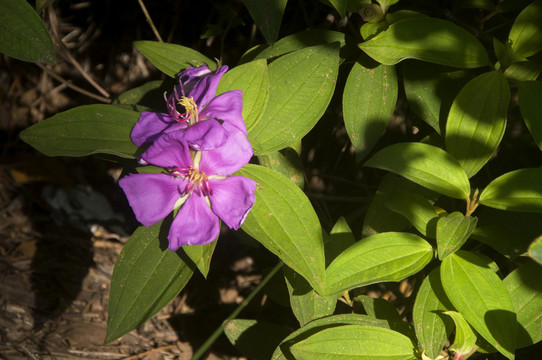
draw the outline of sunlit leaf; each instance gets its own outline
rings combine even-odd
[[[529,256],[536,261],[542,265],[542,236],[539,236],[533,241],[529,247],[528,252]]]
[[[205,245],[186,245],[181,248],[196,266],[204,277],[206,278],[208,274],[213,253],[217,243],[216,239],[215,241]]]
[[[492,346],[509,359],[513,359],[516,346],[517,326],[516,314],[510,295],[502,282],[493,270],[489,268],[485,260],[475,253],[460,250],[444,258],[440,270],[443,287],[447,296],[453,305],[484,339]]]
[[[455,335],[454,342],[449,349],[461,355],[465,354],[469,354],[476,345],[477,338],[476,334],[461,314],[455,311],[447,311],[443,313],[452,318],[455,324]]]
[[[300,274],[310,283],[312,287],[320,292],[323,287],[325,279],[325,262],[323,246],[322,230],[317,216],[307,197],[295,184],[279,173],[261,166],[253,165],[247,165],[237,173],[255,180],[258,184],[256,192],[256,202],[241,228],[276,255],[290,267]]]
[[[17,59],[32,62],[41,62],[51,64],[57,64],[53,43],[45,25],[39,16],[29,3],[25,0],[5,0],[0,2],[0,52]]]
[[[193,270],[183,258],[180,252],[174,253],[167,249],[167,243],[161,242],[160,229],[162,221],[150,227],[139,227],[124,246],[115,265],[111,282],[111,289],[109,299],[109,310],[106,343],[110,342],[129,332],[153,316],[172,300],[184,287],[193,274]]]
[[[416,359],[414,351],[414,346],[409,338],[395,331],[383,328],[355,325],[343,325],[324,329],[305,339],[293,345],[290,349],[295,358],[301,360],[305,359],[309,360],[318,359],[334,360],[347,359],[372,360],[377,359],[400,360],[405,360]]]
[[[447,151],[457,159],[469,177],[475,175],[489,160],[499,145],[505,131],[508,106],[510,98],[510,89],[505,77],[502,73],[495,71],[482,74],[468,82],[461,90],[455,99],[449,113],[446,125],[445,141]]]
[[[350,227],[349,226],[344,217],[340,217],[335,224],[332,229],[324,244],[325,253],[326,257],[326,266],[328,265],[339,255],[347,248],[355,243],[355,238]]]
[[[402,176],[416,183],[441,194],[460,199],[466,199],[470,194],[470,185],[467,176],[459,163],[449,154],[443,150],[434,146],[422,143],[397,143],[381,150],[368,160],[364,166],[374,167],[393,172]]]
[[[399,281],[420,271],[433,258],[433,250],[430,244],[416,235],[408,233],[397,233],[391,232],[378,234],[362,239],[341,253],[329,266],[326,271],[326,285],[323,294],[339,294],[350,289],[380,282],[393,281]]]
[[[134,45],[154,66],[167,75],[174,78],[180,71],[192,66],[194,67],[198,67],[206,64],[212,70],[216,69],[216,62],[203,55],[197,51],[190,48],[175,44],[164,43],[152,41],[135,41]]]
[[[451,319],[442,314],[444,311],[454,309],[446,295],[442,286],[440,275],[440,266],[430,272],[423,281],[416,296],[413,311],[413,319],[415,327],[416,335],[420,343],[421,347],[430,358],[435,359],[441,351],[453,330],[453,323]]]
[[[47,156],[84,156],[99,153],[110,154],[126,158],[134,158],[137,150],[130,137],[131,130],[141,116],[139,112],[128,110],[111,105],[88,105],[78,107],[65,111],[23,130],[20,134],[20,138]]]
[[[360,48],[377,61],[383,64],[392,65],[406,59],[412,58],[443,65],[461,68],[474,68],[489,65],[488,56],[484,47],[475,37],[466,30],[446,20],[423,16],[407,18],[390,25],[388,29],[367,41],[360,44]]]
[[[419,194],[407,192],[398,192],[384,200],[384,205],[389,209],[403,216],[423,235],[434,239],[436,238],[436,224],[439,216],[429,200]]]
[[[440,260],[460,249],[475,228],[478,220],[476,217],[464,216],[458,212],[454,212],[446,216],[440,218],[437,223],[436,232],[436,236],[438,251],[438,256]]]
[[[512,42],[512,48],[517,57],[529,57],[541,49],[542,49],[542,0],[536,0],[524,9],[517,17],[510,31],[509,38]]]
[[[324,113],[333,95],[339,65],[338,44],[326,44],[317,46],[305,48],[283,56],[272,62],[269,66],[270,87],[268,104],[261,118],[250,130],[249,137],[256,155],[264,155],[284,148],[300,140],[308,133]]]
[[[354,64],[346,82],[343,97],[343,113],[345,126],[353,146],[356,151],[356,158],[359,162],[370,152],[384,131],[394,111],[398,94],[397,79],[394,66],[376,64],[363,56]]]
[[[519,324],[517,342],[517,347],[520,348],[534,344],[542,340],[542,312],[539,310],[542,309],[542,282],[539,280],[542,279],[542,265],[529,261],[512,272],[502,281],[509,292],[517,314],[517,320]]]
[[[480,204],[499,209],[512,211],[533,212],[542,212],[542,168],[527,168],[513,171],[505,174],[492,181],[482,192],[479,199]]]

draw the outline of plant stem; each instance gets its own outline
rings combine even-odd
[[[212,334],[198,350],[194,354],[190,360],[198,360],[202,356],[224,331],[225,325],[228,321],[235,319],[240,313],[261,290],[270,280],[281,268],[283,264],[282,260],[263,278],[261,282],[243,301],[231,314]]]
[[[143,0],[138,0],[140,6],[144,14],[146,19],[152,30],[159,42],[163,43],[163,39],[162,39],[149,14],[146,7],[143,2]]]

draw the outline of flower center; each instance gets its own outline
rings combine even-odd
[[[203,172],[198,171],[197,169],[192,166],[188,168],[178,168],[176,167],[169,170],[172,176],[180,177],[185,179],[189,182],[187,186],[183,191],[183,195],[188,194],[193,191],[195,191],[199,194],[205,196],[212,195],[212,191],[208,183],[208,179],[207,175]]]
[[[178,122],[185,122],[189,124],[187,125],[192,125],[198,121],[198,112],[197,105],[192,97],[188,97],[184,96],[184,91],[180,89],[183,94],[179,94],[177,87],[174,88],[174,93],[170,95],[166,100],[169,114]]]

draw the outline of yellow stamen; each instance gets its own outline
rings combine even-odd
[[[197,122],[198,120],[198,114],[197,105],[191,96],[190,98],[183,96],[178,99],[178,104],[184,107],[185,111],[188,116],[189,120],[189,122],[191,125]]]

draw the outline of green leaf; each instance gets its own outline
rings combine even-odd
[[[417,61],[405,61],[402,65],[402,70],[405,92],[407,99],[409,108],[419,117],[433,128],[440,134],[444,132],[447,116],[455,97],[461,88],[467,81],[468,72],[464,70],[449,71],[451,69],[440,65],[430,64]]]
[[[376,319],[365,315],[353,314],[342,314],[338,315],[329,316],[314,320],[301,328],[295,331],[285,338],[279,347],[275,351],[271,359],[276,360],[291,359],[292,355],[289,348],[294,344],[306,338],[320,330],[341,325],[353,324],[363,326],[377,327],[391,329],[406,335],[410,330],[409,324],[403,321],[394,323],[384,320]]]
[[[217,240],[205,245],[186,245],[181,248],[185,253],[196,266],[204,277],[207,278],[213,253],[217,243]]]
[[[421,16],[408,18],[391,24],[387,30],[380,33],[368,41],[359,44],[360,48],[377,61],[386,65],[393,65],[405,59],[413,58],[433,63],[461,68],[474,68],[489,65],[489,59],[484,47],[477,39],[466,30],[448,21],[430,17]]]
[[[470,354],[473,349],[476,345],[477,338],[476,334],[461,314],[455,311],[448,311],[443,314],[449,315],[453,320],[455,324],[455,337],[453,345],[450,346],[449,349],[461,355]]]
[[[224,331],[230,342],[244,354],[249,358],[255,360],[266,360],[270,358],[274,350],[289,333],[290,331],[285,327],[268,322],[244,319],[234,319],[226,322]]]
[[[526,61],[513,63],[510,67],[506,68],[504,73],[505,77],[513,82],[521,84],[521,82],[526,81],[532,81],[537,79],[542,71],[542,53],[537,53],[530,58]]]
[[[288,147],[279,151],[265,155],[258,156],[258,160],[261,165],[277,171],[287,177],[299,187],[303,190],[304,184],[304,178],[303,165],[299,154],[292,148]]]
[[[370,152],[386,128],[395,108],[398,94],[397,79],[394,66],[380,65],[366,59],[360,58],[353,66],[345,85],[343,97],[343,113],[345,125],[347,132],[356,152],[356,158],[359,162]]]
[[[333,227],[327,239],[328,240],[324,242],[324,246],[326,258],[326,267],[339,255],[347,248],[355,243],[355,239],[351,229],[347,223],[345,218],[341,216],[337,221]]]
[[[333,261],[326,270],[326,286],[324,290],[324,295],[339,294],[350,289],[380,282],[393,281],[399,281],[420,271],[433,258],[433,250],[430,244],[415,234],[390,232],[377,234],[363,239],[348,248]]]
[[[533,241],[529,247],[528,252],[529,256],[540,264],[542,264],[542,236],[539,236]]]
[[[542,49],[542,0],[537,0],[532,3],[523,10],[517,17],[510,31],[509,38],[512,42],[512,48],[516,56],[525,58],[530,56]]]
[[[307,359],[327,359],[331,360],[348,359],[373,360],[375,359],[404,360],[416,359],[414,352],[414,346],[409,338],[397,332],[387,329],[375,327],[355,325],[344,325],[325,329],[291,346],[291,351],[295,358],[300,360]]]
[[[242,115],[249,134],[254,124],[259,121],[267,105],[269,94],[269,77],[266,60],[258,60],[235,67],[224,74],[219,83],[217,89],[217,96],[228,91],[241,89],[243,92],[243,108]]]
[[[150,81],[138,87],[126,91],[119,95],[115,102],[122,105],[139,105],[137,104],[158,108],[162,108],[165,112],[166,106],[164,99],[164,92],[171,89],[169,86],[165,85],[165,81],[157,80],[155,81]]]
[[[32,62],[41,62],[51,64],[57,64],[53,43],[47,29],[41,19],[29,3],[25,0],[5,0],[0,2],[0,52],[17,59]]]
[[[443,150],[434,146],[421,143],[397,143],[381,150],[366,162],[364,166],[374,167],[393,172],[429,189],[441,194],[455,198],[462,199],[466,199],[470,194],[470,184],[466,174],[457,161],[449,154]]]
[[[508,229],[495,225],[486,225],[488,226],[476,227],[470,237],[475,240],[483,243],[491,247],[512,260],[516,258],[527,251],[528,241],[523,240],[525,237]]]
[[[542,266],[532,261],[529,261],[510,273],[503,281],[504,285],[510,294],[515,309],[517,313],[517,320],[519,325],[517,343],[518,348],[529,346],[542,340],[542,312],[539,310],[542,309],[542,282],[539,280],[542,279]]]
[[[447,151],[457,159],[469,177],[475,175],[489,160],[499,145],[506,127],[506,118],[510,96],[509,86],[503,74],[496,71],[479,75],[467,83],[461,90],[455,99],[449,113],[446,125],[445,141]]]
[[[542,168],[527,168],[513,171],[505,174],[492,181],[482,192],[479,199],[480,204],[494,208],[511,211],[534,212],[542,212]]]
[[[438,251],[438,256],[440,260],[442,260],[451,254],[460,249],[469,237],[475,228],[478,220],[476,217],[464,216],[458,212],[454,212],[446,216],[440,218],[437,223],[436,232],[436,236]]]
[[[393,322],[401,321],[399,314],[395,306],[386,300],[381,298],[373,298],[369,296],[365,295],[359,295],[352,300],[361,302],[366,313],[370,316],[379,319],[387,320]]]
[[[313,290],[309,283],[300,275],[288,267],[283,269],[290,298],[290,305],[293,312],[302,327],[312,320],[333,314],[337,301],[337,296],[321,296]]]
[[[436,226],[438,218],[438,215],[431,202],[423,196],[419,194],[407,192],[396,192],[384,200],[384,205],[389,209],[403,216],[423,235],[433,239],[436,239]]]
[[[471,252],[460,250],[444,258],[441,267],[441,277],[444,290],[453,305],[485,340],[492,346],[509,359],[513,359],[516,346],[517,324],[516,315],[511,297],[502,282],[493,270],[489,268],[485,259]]]
[[[328,0],[329,3],[336,9],[339,14],[341,18],[344,18],[345,17],[347,8],[348,0]]]
[[[269,66],[270,86],[269,101],[264,113],[260,119],[251,129],[248,135],[256,155],[264,155],[286,147],[298,141],[309,132],[323,114],[329,103],[333,94],[337,77],[339,60],[338,49],[338,44],[327,44],[306,48],[283,56],[272,62]]]
[[[443,315],[444,311],[454,309],[446,295],[442,286],[440,274],[440,266],[430,272],[428,276],[424,279],[419,289],[414,303],[413,314],[413,319],[417,338],[421,347],[430,358],[436,359],[453,331],[453,323],[451,319]]]
[[[127,110],[111,105],[87,105],[74,108],[58,114],[24,130],[20,134],[20,138],[47,156],[84,156],[99,153],[110,154],[125,158],[135,158],[137,148],[132,142],[130,135],[133,127],[140,117],[138,112]]]
[[[258,184],[256,192],[256,201],[241,228],[276,255],[290,267],[301,275],[319,292],[323,287],[325,279],[325,263],[321,225],[313,208],[305,194],[293,183],[281,174],[261,166],[253,165],[247,165],[237,173],[255,180]]]
[[[124,246],[115,265],[112,277],[110,293],[107,334],[104,342],[108,343],[124,335],[152,317],[173,299],[185,286],[193,274],[193,270],[182,257],[179,252],[175,253],[167,250],[167,243],[162,243],[160,233],[161,221],[150,227],[139,227]]]
[[[533,138],[540,149],[542,150],[542,110],[539,105],[539,102],[542,97],[542,83],[537,81],[528,81],[521,84],[518,91],[519,106],[525,122]]]
[[[285,37],[281,39],[274,44],[266,48],[262,49],[257,54],[251,53],[246,53],[239,62],[246,62],[252,56],[256,59],[268,59],[276,57],[298,50],[308,47],[324,44],[330,44],[335,42],[339,42],[341,47],[345,45],[345,34],[341,32],[321,29],[313,29],[296,33]],[[260,49],[256,49],[254,51],[256,52]]]
[[[212,70],[216,70],[216,62],[208,58],[197,51],[190,48],[175,44],[164,43],[152,41],[135,41],[134,45],[154,66],[167,75],[174,78],[180,71],[192,66],[195,67],[206,65]]]
[[[251,16],[266,40],[270,44],[274,43],[278,35],[283,14],[286,6],[287,0],[269,0],[265,1],[255,0],[242,0],[244,4],[247,8]]]

